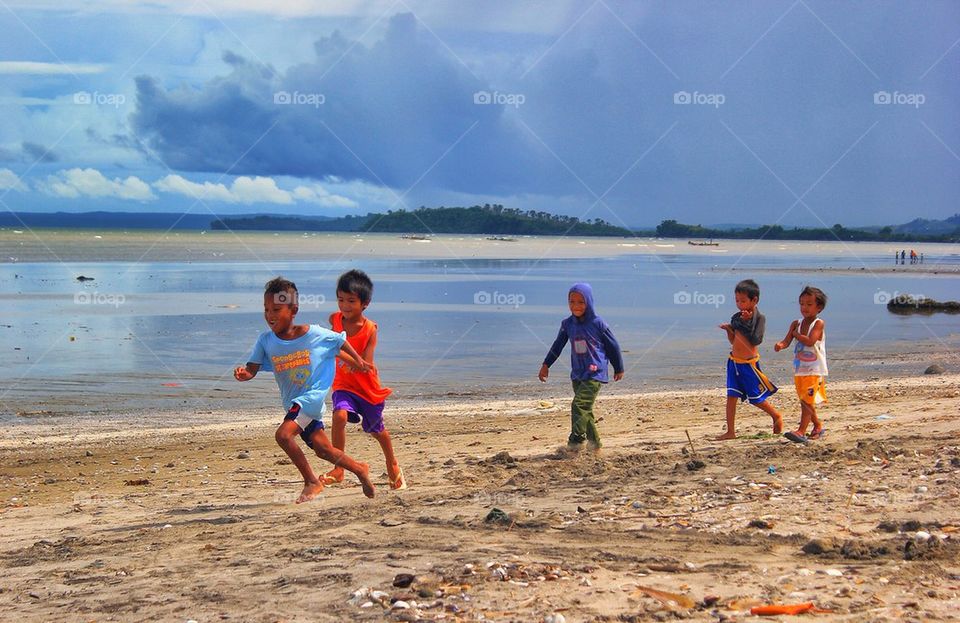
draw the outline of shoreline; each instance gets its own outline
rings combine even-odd
[[[5,473],[0,480],[1,617],[30,622],[65,618],[105,621],[231,620],[264,621],[540,620],[559,612],[569,621],[685,618],[693,621],[748,620],[751,605],[811,602],[832,612],[816,617],[825,621],[929,619],[949,620],[959,607],[960,457],[958,453],[960,374],[832,383],[821,414],[829,435],[803,446],[769,434],[769,417],[750,407],[738,408],[738,440],[714,441],[723,426],[723,401],[709,391],[665,391],[599,398],[597,413],[605,450],[564,459],[555,449],[565,441],[570,421],[565,402],[538,410],[536,400],[472,401],[416,410],[387,422],[411,489],[391,493],[376,442],[349,427],[347,450],[370,465],[378,496],[368,501],[352,476],[304,506],[290,503],[299,490],[296,471],[272,439],[276,418],[244,424],[225,422],[179,430],[128,430],[71,440],[47,435],[30,445],[0,448]],[[800,414],[794,394],[779,400],[788,430]],[[410,589],[392,587],[395,575],[414,574]],[[507,524],[484,520],[495,506],[508,515]],[[657,599],[640,588],[664,591],[675,596]],[[370,590],[385,591],[384,606],[368,595]],[[404,601],[410,608],[390,607],[389,597]]]

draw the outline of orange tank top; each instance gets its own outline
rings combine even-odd
[[[393,390],[381,386],[376,367],[371,362],[372,370],[366,373],[352,371],[348,363],[338,359],[332,390],[348,390],[372,404],[382,403],[391,394]],[[373,332],[377,326],[374,322],[366,318],[360,329],[355,335],[347,337],[347,342],[362,356]],[[333,331],[338,332],[344,331],[342,313],[338,311],[331,318]]]

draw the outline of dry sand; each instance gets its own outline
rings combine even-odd
[[[833,613],[815,615],[818,620],[859,621],[956,620],[960,611],[960,560],[958,556],[960,465],[960,375],[831,384],[829,406],[821,410],[829,435],[802,446],[769,434],[769,419],[754,408],[740,408],[738,441],[713,442],[723,425],[723,399],[720,390],[601,397],[598,407],[604,452],[567,458],[556,451],[568,432],[565,386],[556,383],[555,406],[493,400],[387,413],[410,490],[389,492],[375,442],[356,430],[348,431],[348,450],[373,466],[378,497],[367,501],[355,480],[328,488],[321,498],[300,506],[290,503],[299,491],[296,471],[272,440],[273,415],[247,423],[166,430],[101,432],[73,437],[60,430],[5,431],[0,486],[0,621],[334,621],[355,620],[540,621],[558,612],[568,621],[745,620],[756,603],[812,603]],[[798,411],[795,397],[785,390],[774,399],[792,425]],[[410,589],[391,586],[398,573],[417,576]],[[510,515],[505,524],[484,521],[494,506]],[[678,594],[677,599],[650,597],[639,586]],[[384,592],[383,604],[374,597],[350,597],[363,588]],[[387,610],[392,596],[411,607]]]

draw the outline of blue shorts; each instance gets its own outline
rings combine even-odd
[[[348,415],[348,422],[355,423],[361,423],[363,431],[367,433],[379,433],[384,430],[383,413],[385,402],[373,404],[347,390],[335,390],[331,397],[334,411],[345,410]]]
[[[300,436],[304,441],[308,447],[313,448],[310,438],[316,430],[323,430],[324,426],[322,421],[300,413],[301,406],[295,402],[284,418],[285,421],[294,421],[301,429]]]
[[[741,360],[735,361],[731,356],[727,362],[727,397],[738,397],[742,401],[746,400],[753,404],[759,404],[763,402],[779,389],[770,381],[762,371],[759,364],[759,357],[752,360]]]

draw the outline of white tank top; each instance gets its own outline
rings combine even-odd
[[[807,346],[798,340],[796,343],[794,356],[795,376],[828,376],[828,370],[826,361],[825,330],[821,338],[811,346]],[[805,336],[809,336],[817,322],[823,322],[818,317],[809,327]],[[797,321],[798,331],[803,322],[802,318]]]

